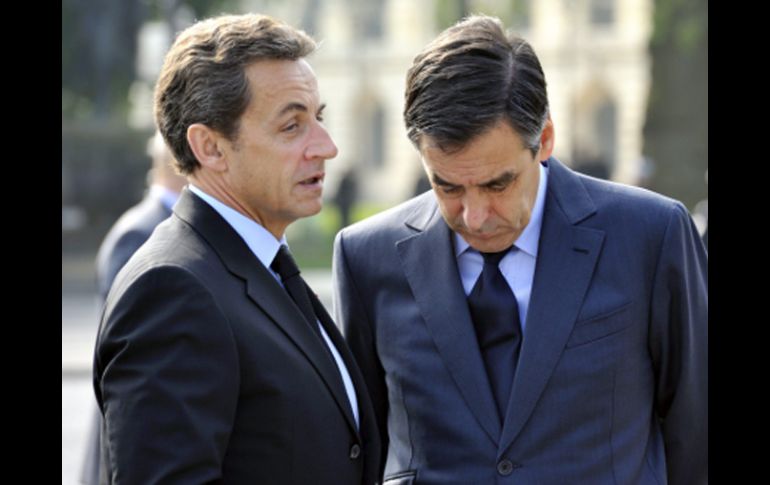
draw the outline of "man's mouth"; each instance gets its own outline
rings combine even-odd
[[[319,173],[300,182],[301,185],[313,185],[318,184],[322,182],[324,178],[324,174],[323,173]]]

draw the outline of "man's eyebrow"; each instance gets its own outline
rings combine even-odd
[[[290,102],[283,107],[276,116],[276,118],[282,117],[286,114],[295,111],[306,112],[308,111],[307,107],[303,104],[298,102]]]
[[[290,112],[296,111],[303,112],[308,112],[307,106],[301,103],[297,102],[290,102],[282,108],[279,112],[276,117],[279,118]],[[319,108],[317,114],[321,114],[326,107],[326,103],[322,103]]]
[[[512,171],[508,171],[493,179],[478,185],[482,187],[487,187],[503,185],[507,185],[515,179],[515,175]]]
[[[436,173],[432,173],[431,176],[432,181],[437,185],[453,187],[456,186],[456,185],[444,180],[438,175]]]
[[[493,179],[477,185],[480,187],[484,187],[485,188],[497,185],[506,185],[513,181],[517,177],[512,171],[508,171]],[[436,185],[451,187],[457,187],[458,185],[449,182],[444,180],[438,175],[436,173],[432,173],[431,177],[433,181]]]

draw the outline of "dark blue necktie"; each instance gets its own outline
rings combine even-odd
[[[502,422],[504,419],[520,349],[522,337],[518,305],[513,292],[506,281],[499,268],[500,261],[511,248],[495,253],[481,253],[484,258],[484,266],[482,272],[468,298],[469,307],[479,346],[485,365],[488,377],[495,397]]]
[[[287,246],[281,245],[271,265],[271,269],[279,274],[286,290],[301,312],[314,332],[323,340],[314,310],[308,293],[306,284],[300,275],[300,271],[293,258]]]

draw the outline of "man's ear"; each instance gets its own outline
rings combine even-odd
[[[224,140],[221,135],[209,127],[201,123],[197,123],[189,126],[186,134],[188,142],[194,155],[202,166],[214,171],[221,172],[227,170],[227,161],[223,151],[220,147]]]
[[[541,135],[540,148],[538,155],[538,161],[546,161],[551,155],[554,147],[555,135],[554,126],[550,114],[549,114],[544,128]]]

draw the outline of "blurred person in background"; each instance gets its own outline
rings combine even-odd
[[[294,221],[321,211],[325,161],[335,157],[338,150],[322,124],[324,105],[320,100],[316,78],[305,57],[315,51],[316,43],[304,33],[265,15],[221,16],[196,23],[178,36],[166,57],[155,91],[155,122],[176,159],[176,168],[189,179],[171,215],[121,269],[108,295],[97,338],[94,365],[94,388],[104,418],[101,447],[106,481],[113,483],[346,484],[374,484],[379,470],[380,442],[372,407],[360,370],[331,318],[300,275],[286,244],[285,229]]]
[[[147,142],[147,152],[152,161],[152,166],[147,176],[148,188],[141,202],[127,210],[109,230],[98,251],[96,265],[99,305],[101,309],[114,279],[118,272],[133,254],[149,237],[156,226],[171,215],[173,206],[186,182],[186,178],[178,174],[174,168],[174,160],[160,133],[156,132]],[[81,482],[90,485],[99,484],[99,432],[102,421],[99,409],[95,408],[88,435],[85,455],[81,477]]]
[[[340,229],[350,225],[351,221],[351,213],[358,197],[358,176],[354,165],[345,171],[338,185],[333,201],[339,209],[340,217]]]
[[[525,40],[506,33],[498,19],[475,15],[449,28],[417,55],[407,75],[405,117],[407,133],[419,153],[434,190],[341,231],[335,241],[333,267],[336,319],[363,370],[383,435],[384,484],[547,483],[685,485],[706,483],[708,467],[708,335],[707,256],[691,217],[681,203],[651,192],[578,174],[552,157],[556,132],[549,112],[545,77],[536,54]]]
[[[148,175],[148,190],[140,203],[126,211],[110,229],[98,251],[96,265],[98,290],[100,301],[104,301],[115,277],[131,256],[149,237],[156,226],[171,215],[173,206],[187,182],[186,178],[175,171],[173,157],[164,142],[161,134],[157,132],[148,142],[147,150],[152,160],[152,167]]]

